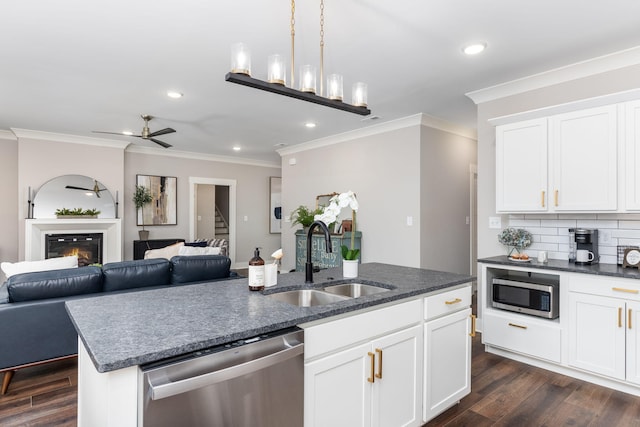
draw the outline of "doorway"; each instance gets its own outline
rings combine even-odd
[[[469,167],[470,173],[470,211],[469,215],[470,221],[470,275],[477,276],[477,200],[477,165],[473,164]],[[477,282],[473,281],[473,290],[475,293],[477,286]]]
[[[233,265],[235,259],[236,227],[235,223],[236,201],[236,180],[194,177],[189,177],[190,199],[190,240],[201,239],[223,238],[229,241],[229,250],[228,255]]]

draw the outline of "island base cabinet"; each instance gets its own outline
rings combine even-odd
[[[421,422],[422,333],[422,326],[416,326],[377,339],[365,344],[342,351],[305,364],[305,427],[364,426],[420,426]]]
[[[424,338],[425,365],[424,386],[424,422],[428,421],[456,403],[471,391],[471,350],[470,325],[471,308],[466,309],[425,323]]]

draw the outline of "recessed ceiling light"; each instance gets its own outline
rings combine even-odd
[[[133,132],[131,131],[124,131],[121,133],[128,136],[132,136],[133,134]]]
[[[305,127],[310,128],[314,128],[316,127],[316,123],[311,122],[307,122],[306,124],[305,122]]]
[[[240,151],[241,151],[241,147],[239,146],[233,146],[233,150],[237,152]]]
[[[476,42],[467,45],[462,49],[465,54],[470,55],[474,55],[478,54],[482,52],[486,49],[487,45],[486,43],[482,42]]]
[[[286,143],[281,142],[274,145],[276,147],[283,147],[287,145]]]
[[[183,93],[175,91],[168,91],[167,94],[168,97],[176,99],[183,97]]]

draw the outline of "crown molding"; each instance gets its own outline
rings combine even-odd
[[[281,162],[272,162],[254,159],[235,158],[235,157],[215,155],[201,153],[173,150],[174,149],[169,150],[162,148],[158,148],[137,146],[132,144],[124,151],[127,153],[132,153],[170,157],[197,160],[212,161],[217,162],[271,168],[281,168]]]
[[[16,136],[13,132],[6,130],[0,130],[0,140],[15,141],[17,141],[17,137]]]
[[[602,73],[626,67],[640,64],[640,46],[601,56],[543,72],[486,88],[465,93],[475,104],[479,104],[537,89]]]
[[[287,147],[276,150],[279,155],[282,156],[328,146],[337,144],[357,139],[406,128],[413,126],[427,126],[476,140],[476,134],[473,130],[454,125],[443,120],[421,113],[410,116],[374,125],[359,129],[338,134],[302,143],[291,147]]]
[[[56,142],[80,144],[106,147],[124,149],[131,143],[126,141],[92,137],[64,134],[15,128],[11,128],[11,130],[19,140],[25,138]]]

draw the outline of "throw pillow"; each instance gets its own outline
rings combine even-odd
[[[172,245],[163,248],[157,249],[150,249],[145,252],[144,259],[149,259],[164,258],[170,260],[174,256],[178,255],[179,249],[184,246],[184,242],[179,242]]]
[[[221,251],[221,247],[198,247],[184,246],[179,249],[178,255],[184,256],[205,255],[219,255]]]
[[[193,242],[185,242],[185,246],[198,247],[207,247],[207,242],[205,241],[195,241]]]
[[[26,261],[13,263],[9,262],[2,262],[0,266],[7,279],[12,276],[18,274],[23,273],[74,268],[78,268],[78,257],[76,255],[72,256],[52,258],[44,260],[32,261]]]

